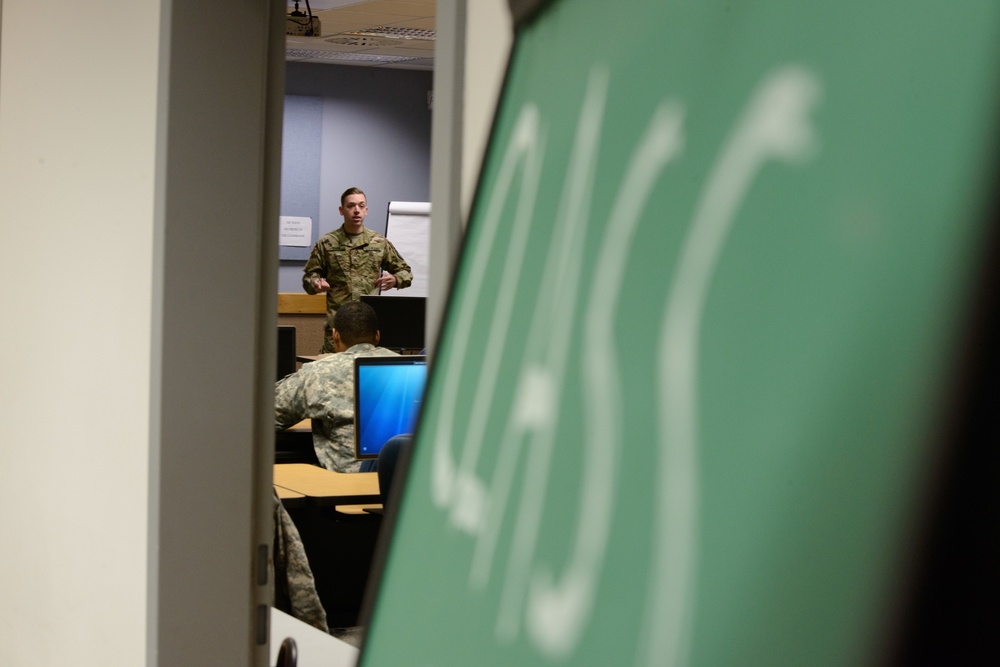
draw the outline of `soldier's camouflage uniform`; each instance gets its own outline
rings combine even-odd
[[[354,457],[354,358],[360,356],[396,356],[395,352],[363,342],[344,351],[304,364],[300,370],[277,382],[275,388],[276,428],[283,430],[306,418],[312,419],[313,444],[318,460],[323,467],[338,472],[356,472],[362,463]]]
[[[315,587],[315,582],[300,535],[294,523],[275,492],[274,497],[274,534],[273,555],[274,595],[273,606],[325,632],[329,632],[326,615]]]
[[[351,301],[358,301],[364,294],[377,294],[375,283],[383,269],[396,277],[396,289],[408,288],[413,279],[410,267],[386,238],[365,227],[358,236],[349,236],[341,227],[320,238],[312,249],[309,259],[304,268],[302,284],[307,293],[316,295],[315,282],[318,278],[325,278],[331,287],[326,296],[327,314],[323,353],[334,352],[331,335],[334,314],[339,306]]]

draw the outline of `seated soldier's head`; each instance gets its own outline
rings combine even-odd
[[[334,316],[332,336],[335,350],[341,352],[355,345],[366,343],[377,345],[380,339],[377,316],[374,310],[367,304],[360,302],[350,302],[339,307]]]

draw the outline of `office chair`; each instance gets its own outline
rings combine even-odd
[[[377,460],[377,470],[381,499],[383,508],[387,508],[390,496],[390,490],[394,480],[397,466],[401,463],[404,470],[405,464],[412,451],[413,434],[400,434],[388,439],[379,452]]]

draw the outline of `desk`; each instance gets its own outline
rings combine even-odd
[[[275,463],[309,463],[318,464],[313,444],[310,419],[305,419],[285,430],[277,431],[275,437]]]
[[[355,505],[338,505],[334,508],[338,513],[350,515],[381,514],[383,510],[383,504],[357,504]]]
[[[297,492],[308,498],[325,505],[344,505],[378,503],[381,501],[377,473],[338,473],[308,464],[294,463],[292,464],[275,464],[273,481],[275,486]]]
[[[300,432],[307,432],[311,434],[312,425],[311,423],[311,419],[307,418],[297,423],[285,430],[289,432],[299,433]]]
[[[285,504],[302,500],[306,497],[304,494],[282,487],[274,485],[274,490],[281,501]]]

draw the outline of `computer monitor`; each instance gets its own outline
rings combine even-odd
[[[418,296],[393,296],[363,295],[360,300],[372,307],[378,317],[380,334],[380,346],[388,348],[399,349],[421,350],[425,348],[425,326],[426,298]]]
[[[296,358],[296,327],[288,325],[277,325],[277,380],[280,380],[290,374],[294,373],[297,369]]]
[[[427,361],[425,356],[412,355],[359,357],[354,360],[355,411],[355,456],[359,459],[376,459],[383,444],[393,436],[413,432],[422,402],[427,374]]]

